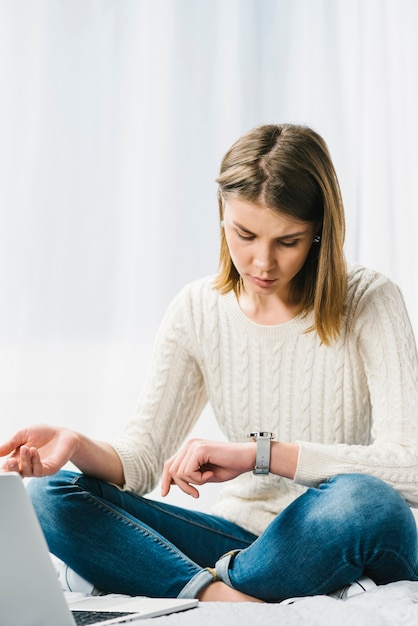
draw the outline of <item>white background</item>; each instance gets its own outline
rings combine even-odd
[[[168,302],[187,281],[216,271],[218,254],[218,223],[215,181],[220,161],[230,144],[249,128],[265,122],[296,122],[310,125],[326,138],[339,176],[347,213],[347,257],[385,272],[402,287],[416,334],[418,327],[418,11],[417,0],[0,0],[0,436],[2,441],[19,427],[40,421],[67,425],[104,439],[118,433],[133,410],[144,380],[153,339]],[[205,411],[196,434],[212,438],[220,436],[209,409]],[[176,493],[170,501],[184,501]],[[204,498],[195,506],[207,506]]]

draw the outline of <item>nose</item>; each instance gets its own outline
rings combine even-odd
[[[274,256],[270,246],[269,245],[260,243],[257,247],[255,251],[253,262],[255,267],[260,270],[267,271],[271,269],[274,265]]]

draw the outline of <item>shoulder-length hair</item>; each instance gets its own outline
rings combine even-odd
[[[343,204],[337,176],[325,141],[313,130],[304,126],[286,124],[282,125],[263,125],[248,132],[235,142],[223,158],[217,180],[220,220],[223,220],[224,202],[229,198],[238,198],[263,205],[300,220],[317,223],[317,234],[303,267],[292,281],[290,294],[292,301],[297,304],[299,314],[314,313],[314,324],[311,330],[316,330],[323,344],[328,344],[339,335],[344,313],[344,305],[347,289],[347,272],[343,249],[345,234],[345,221]],[[215,286],[222,294],[233,290],[238,296],[242,287],[240,277],[231,259],[223,228],[221,228],[221,239],[219,265]]]

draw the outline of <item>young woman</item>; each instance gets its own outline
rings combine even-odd
[[[387,277],[364,267],[346,265],[344,258],[344,214],[338,181],[324,140],[309,128],[292,125],[264,125],[239,138],[224,157],[218,179],[221,247],[218,275],[189,283],[173,301],[162,322],[148,379],[136,413],[121,436],[110,443],[95,441],[69,429],[41,425],[22,430],[0,448],[5,468],[38,479],[28,485],[51,551],[101,590],[135,595],[197,597],[203,600],[257,600],[275,602],[294,596],[329,593],[365,575],[379,585],[401,579],[418,580],[417,529],[408,504],[418,506],[418,360],[413,333],[400,291]],[[206,482],[226,482],[218,501],[210,515],[144,499],[162,477],[163,496],[175,485],[194,497]],[[208,400],[227,441],[185,440]],[[59,470],[69,459],[79,468],[81,474]]]

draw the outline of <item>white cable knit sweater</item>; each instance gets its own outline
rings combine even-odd
[[[355,472],[375,475],[393,485],[411,505],[418,506],[418,357],[412,329],[399,288],[383,275],[357,265],[350,269],[344,328],[338,340],[328,347],[321,344],[316,332],[303,332],[312,325],[312,316],[298,317],[282,325],[263,326],[250,321],[241,311],[233,292],[223,295],[212,288],[212,277],[196,281],[184,288],[169,307],[158,334],[150,374],[135,415],[128,424],[124,434],[112,443],[122,460],[126,479],[125,488],[143,494],[152,490],[161,474],[163,463],[181,446],[208,400],[222,430],[230,441],[246,441],[249,431],[273,431],[278,439],[301,444],[295,481],[272,475],[262,477],[247,473],[226,484],[212,512],[236,522],[256,534],[261,533],[274,516],[310,486],[336,474]]]

